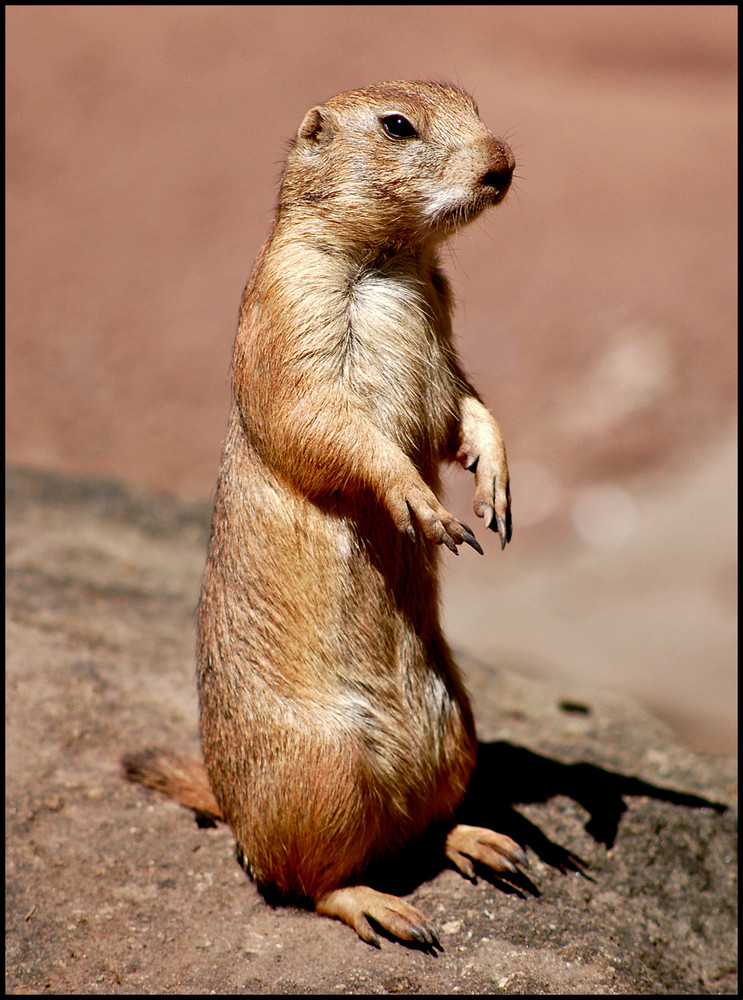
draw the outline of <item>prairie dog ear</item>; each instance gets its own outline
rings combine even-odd
[[[332,138],[333,128],[330,116],[323,107],[315,107],[306,113],[298,132],[298,138],[306,140],[313,146],[325,145]]]

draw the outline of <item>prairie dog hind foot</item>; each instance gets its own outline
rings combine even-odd
[[[528,867],[528,860],[522,848],[508,836],[494,832],[490,829],[459,824],[452,829],[446,839],[445,850],[446,858],[467,878],[474,881],[476,876],[473,860],[497,872],[517,873],[519,866]]]
[[[377,948],[381,947],[380,940],[372,925],[371,920],[386,932],[403,941],[416,942],[430,949],[441,948],[438,929],[416,907],[399,897],[378,891],[368,886],[356,885],[331,891],[316,902],[316,913],[337,918],[355,929],[361,939]]]
[[[316,902],[316,913],[336,918],[354,928],[361,939],[375,947],[382,947],[373,924],[402,941],[415,942],[433,950],[442,948],[437,927],[416,907],[399,897],[364,885],[354,885],[332,890]],[[476,882],[474,861],[496,872],[516,873],[520,867],[528,867],[528,860],[522,848],[509,837],[486,828],[458,824],[446,836],[444,855],[465,878]]]

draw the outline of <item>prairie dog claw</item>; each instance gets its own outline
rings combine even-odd
[[[380,940],[370,923],[370,919],[390,934],[402,940],[419,942],[429,948],[441,948],[438,931],[418,909],[404,899],[363,886],[349,886],[329,892],[316,902],[316,911],[321,914],[337,918],[353,927],[362,939],[377,948],[381,947]]]
[[[399,508],[392,507],[393,515],[399,529],[408,535],[411,540],[415,541],[417,534],[414,522],[425,537],[434,543],[444,545],[454,554],[458,554],[458,546],[465,543],[483,555],[483,551],[470,527],[461,523],[440,504],[434,493],[422,483],[419,487],[411,488]],[[395,509],[402,511],[395,517]]]
[[[522,848],[511,838],[488,829],[460,824],[452,829],[447,837],[445,848],[446,856],[465,877],[474,880],[476,876],[473,860],[498,872],[505,871],[516,873],[519,865],[528,868],[528,860]]]
[[[494,531],[497,530],[501,541],[501,546],[502,550],[505,549],[506,543],[510,541],[512,533],[510,511],[506,520],[498,516],[495,517],[496,527],[493,527],[492,520],[490,526]]]

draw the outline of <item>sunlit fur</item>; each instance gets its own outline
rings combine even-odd
[[[438,621],[437,544],[453,548],[473,537],[438,501],[440,461],[457,460],[475,472],[475,513],[504,535],[508,521],[508,470],[500,431],[460,368],[451,340],[449,288],[438,266],[437,247],[449,233],[503,198],[514,162],[508,147],[485,128],[470,97],[450,85],[388,83],[340,95],[307,112],[287,157],[274,225],[245,289],[233,357],[234,396],[216,495],[213,528],[199,610],[198,682],[204,758],[219,812],[234,828],[242,858],[258,883],[349,921],[370,941],[356,917],[370,889],[350,898],[332,891],[354,886],[368,864],[410,842],[435,821],[450,821],[467,787],[476,754],[471,708]],[[395,140],[385,133],[379,119],[394,112],[409,119],[416,137]]]

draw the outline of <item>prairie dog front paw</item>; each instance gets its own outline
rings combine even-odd
[[[406,533],[413,541],[417,537],[416,526],[426,538],[435,543],[444,545],[455,554],[458,554],[458,545],[465,543],[469,545],[481,554],[483,551],[470,528],[452,515],[438,500],[435,495],[421,479],[420,485],[409,485],[406,489],[402,489],[392,508],[393,516],[398,529]]]
[[[484,518],[486,526],[499,534],[502,549],[511,538],[512,532],[510,486],[505,446],[498,424],[484,405],[476,397],[468,397],[462,400],[460,422],[460,443],[455,457],[465,468],[474,473],[475,481],[473,508],[477,516]]]

